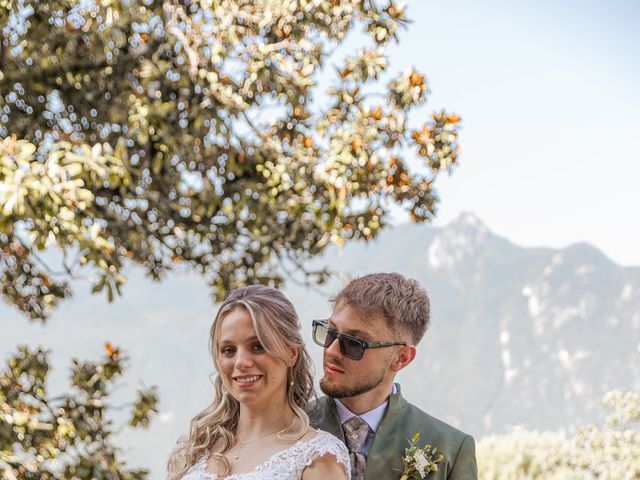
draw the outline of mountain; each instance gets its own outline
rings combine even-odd
[[[560,250],[545,248],[522,248],[494,234],[474,214],[464,214],[444,228],[421,225],[401,225],[385,231],[373,243],[351,243],[343,249],[333,249],[313,264],[328,266],[339,272],[327,286],[306,288],[289,281],[285,292],[298,308],[309,349],[320,372],[321,349],[311,342],[311,320],[330,315],[329,299],[348,277],[376,271],[396,271],[418,280],[428,292],[432,305],[432,322],[413,363],[398,375],[405,395],[424,410],[476,436],[507,431],[516,426],[532,429],[553,429],[600,420],[597,402],[605,391],[615,388],[640,390],[640,267],[619,267],[589,244],[576,244]],[[102,297],[90,296],[87,285],[76,285],[77,297],[63,305],[46,326],[30,324],[11,308],[0,305],[4,333],[0,345],[0,353],[4,359],[17,343],[41,344],[53,350],[53,388],[62,389],[65,385],[69,357],[94,358],[101,354],[101,344],[107,340],[129,351],[132,367],[113,403],[129,400],[139,380],[159,386],[162,413],[149,432],[124,433],[119,439],[133,465],[152,467],[153,478],[162,479],[164,464],[177,436],[186,432],[188,420],[211,401],[212,388],[207,378],[213,370],[207,349],[208,328],[215,313],[204,280],[194,275],[175,275],[162,283],[152,283],[135,268],[121,300],[110,306]]]
[[[404,243],[413,233],[413,260],[403,265],[403,273],[420,280],[432,298],[432,325],[420,348],[421,354],[410,373],[412,397],[422,398],[425,409],[437,412],[452,423],[480,434],[505,430],[515,425],[539,429],[549,429],[585,422],[594,418],[597,400],[611,388],[640,389],[640,268],[621,268],[612,263],[596,249],[586,244],[574,245],[561,250],[522,248],[492,234],[474,215],[466,214],[442,230],[428,228],[425,236],[418,233],[423,227],[404,227]],[[381,238],[370,257],[375,258],[394,249],[396,230]]]

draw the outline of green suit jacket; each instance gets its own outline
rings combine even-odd
[[[404,469],[403,457],[411,439],[416,432],[420,433],[419,447],[428,444],[444,452],[444,461],[438,464],[438,471],[429,474],[426,478],[430,480],[478,480],[474,438],[431,416],[405,400],[400,393],[400,387],[396,383],[397,393],[390,396],[386,413],[377,430],[368,453],[364,480],[398,480]],[[316,401],[311,411],[311,419],[315,427],[331,433],[344,442],[344,435],[333,398],[323,396]]]

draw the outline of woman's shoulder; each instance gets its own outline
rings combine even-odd
[[[341,440],[326,431],[310,429],[311,431],[307,433],[303,439],[308,446],[307,451],[307,456],[302,477],[303,480],[308,480],[328,478],[348,478],[350,467],[348,450]]]
[[[310,443],[323,445],[324,444],[336,445],[337,446],[346,448],[343,442],[332,434],[326,431],[319,429],[309,428],[309,429],[302,439]]]
[[[308,465],[316,458],[326,455],[331,455],[335,457],[339,460],[346,458],[348,461],[348,450],[342,441],[331,434],[322,430],[309,428],[307,432],[293,445],[284,451],[289,455],[293,455],[301,459],[305,458],[305,463]]]

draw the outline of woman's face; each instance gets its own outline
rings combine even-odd
[[[263,403],[266,405],[274,400],[286,398],[287,374],[288,367],[283,361],[267,353],[261,344],[252,323],[249,313],[243,308],[235,308],[222,319],[220,325],[216,352],[219,371],[224,384],[231,395],[242,404],[247,405],[258,406]]]

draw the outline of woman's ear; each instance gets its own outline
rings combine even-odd
[[[291,368],[296,364],[299,354],[299,349],[297,348],[292,348],[290,351],[290,355],[287,362],[286,363],[289,368]]]

